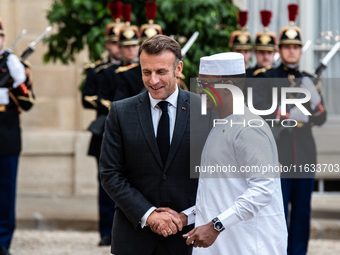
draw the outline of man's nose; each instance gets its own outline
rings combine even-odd
[[[152,73],[150,77],[150,83],[153,84],[157,84],[159,81],[158,75],[154,73]]]

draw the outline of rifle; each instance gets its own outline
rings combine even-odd
[[[316,78],[320,77],[322,72],[327,68],[327,65],[329,62],[334,56],[338,51],[340,47],[340,42],[337,42],[327,54],[320,62],[319,66],[316,68],[315,73]]]
[[[13,52],[13,50],[25,34],[26,34],[27,30],[25,29],[23,29],[19,36],[15,39],[13,43],[6,49],[6,52],[11,53]]]
[[[334,56],[338,51],[340,47],[340,42],[337,42],[332,48],[320,62],[319,66],[316,68],[315,73],[311,79],[316,86],[320,79],[321,73],[326,69],[329,62]],[[280,137],[281,132],[285,129],[281,126],[273,126],[272,129],[275,138],[277,141]],[[293,106],[291,105],[286,107],[288,112]],[[293,87],[297,87],[300,86],[301,81],[300,81]],[[302,96],[300,93],[298,95],[293,98],[298,98]],[[321,93],[321,89],[320,91],[317,85],[317,90],[319,91],[320,95]],[[291,129],[289,128],[285,130],[291,131]]]
[[[20,58],[22,63],[33,53],[36,45],[43,39],[44,39],[52,28],[50,25],[49,27],[47,27],[43,33],[39,35],[39,36],[36,40],[29,44],[29,45],[26,49],[21,55]],[[25,28],[21,33],[16,39],[8,48],[4,54],[5,55],[6,53],[6,57],[11,53],[13,49],[18,43],[26,32]],[[5,86],[7,82],[10,77],[10,74],[8,73],[5,75],[4,75],[0,81],[0,88]],[[6,63],[6,61],[4,61],[3,64],[4,66]]]
[[[186,55],[186,54],[196,40],[199,34],[199,33],[197,30],[190,38],[181,50],[182,59],[184,59]]]
[[[2,54],[3,60],[1,64],[0,63],[0,68],[2,68],[6,65],[7,59],[7,58],[13,51],[13,50],[15,47],[26,33],[27,32],[26,29],[23,29],[19,36],[15,39],[13,43],[6,49],[3,55]],[[10,76],[9,72],[5,74],[0,81],[0,88],[5,87]]]
[[[35,48],[36,45],[43,39],[47,36],[49,32],[52,28],[53,27],[49,26],[44,30],[44,32],[39,35],[39,36],[35,41],[31,42],[21,55],[20,57],[22,61],[24,61],[34,52]]]

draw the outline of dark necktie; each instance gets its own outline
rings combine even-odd
[[[157,142],[159,150],[163,164],[164,167],[165,165],[168,154],[170,146],[170,133],[169,122],[168,107],[168,102],[166,101],[162,101],[157,104],[161,108],[162,112],[161,118],[160,118],[157,130]]]

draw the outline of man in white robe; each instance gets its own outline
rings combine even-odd
[[[195,229],[184,235],[187,243],[194,246],[193,255],[228,255],[286,255],[287,243],[287,234],[280,183],[280,170],[276,144],[268,124],[261,118],[251,113],[248,108],[244,105],[244,114],[233,114],[233,96],[230,90],[226,88],[219,88],[213,84],[233,84],[242,90],[244,73],[245,73],[244,62],[242,54],[236,53],[222,53],[200,59],[199,84],[203,85],[202,90],[208,91],[215,96],[217,103],[213,101],[211,97],[207,96],[207,107],[216,112],[219,117],[209,135],[202,153],[199,183],[196,201],[196,211],[191,208],[183,212],[191,218],[188,212],[195,212]],[[216,94],[217,93],[222,101],[218,102]]]

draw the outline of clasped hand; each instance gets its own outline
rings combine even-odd
[[[210,223],[195,228],[186,234],[183,235],[184,238],[186,238],[186,244],[189,245],[193,245],[193,247],[201,247],[205,248],[211,246],[215,241],[220,233],[221,232],[219,232],[215,230],[212,222],[208,222]]]
[[[175,211],[169,208],[159,208],[157,209],[151,213],[147,220],[147,226],[149,226],[152,231],[156,233],[165,237],[176,234],[177,232],[182,230],[183,226],[187,225],[186,224],[186,217],[187,216],[182,213],[178,213]]]

